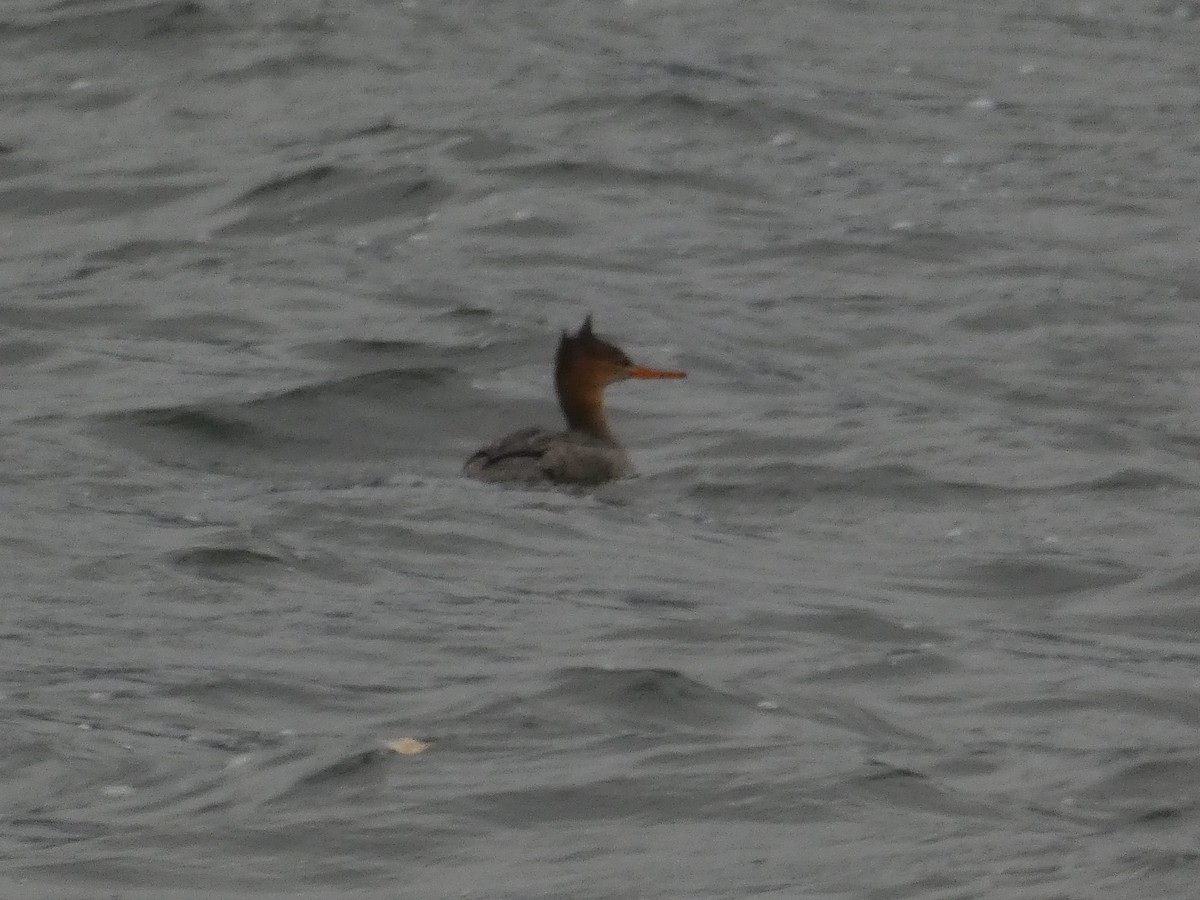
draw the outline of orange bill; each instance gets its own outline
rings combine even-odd
[[[677,379],[686,377],[686,372],[678,371],[661,370],[639,366],[635,366],[628,373],[630,378],[657,379]]]

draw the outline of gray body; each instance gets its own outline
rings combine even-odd
[[[530,428],[513,433],[478,451],[467,460],[463,470],[466,475],[486,481],[535,483],[598,484],[631,474],[633,467],[627,452],[618,444],[575,430],[555,432],[539,428]]]

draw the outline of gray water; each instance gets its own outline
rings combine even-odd
[[[1,371],[0,898],[295,898],[1195,898],[1200,874],[1200,602],[1197,300],[1200,293],[1200,6],[1186,2],[492,2],[23,1],[0,10],[0,367]],[[641,475],[591,492],[505,489],[460,477],[468,453],[518,425],[556,424],[548,367],[559,332],[587,314],[642,364],[689,370],[687,381],[619,384],[608,401]],[[414,756],[387,747],[405,737],[428,745]]]

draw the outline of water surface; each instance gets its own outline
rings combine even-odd
[[[1198,877],[1198,482],[1196,56],[1200,19],[1194,4],[700,3],[28,2],[0,11],[0,280],[3,613],[0,619],[0,891],[6,898],[449,897],[508,898],[1192,898]],[[619,385],[608,401],[641,475],[591,492],[502,489],[461,479],[461,460],[511,427],[556,421],[548,367],[558,333],[589,313],[640,362],[690,371],[686,382]],[[387,748],[402,737],[429,745],[413,756]]]

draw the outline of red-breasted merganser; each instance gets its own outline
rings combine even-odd
[[[550,482],[566,484],[598,484],[633,473],[632,461],[611,430],[604,414],[603,391],[609,384],[631,378],[650,379],[676,379],[686,377],[684,372],[653,369],[635,365],[622,350],[594,335],[590,314],[575,335],[563,332],[556,355],[555,382],[558,401],[569,429],[557,432],[534,427],[518,431],[476,452],[465,462],[464,474],[487,481]]]

